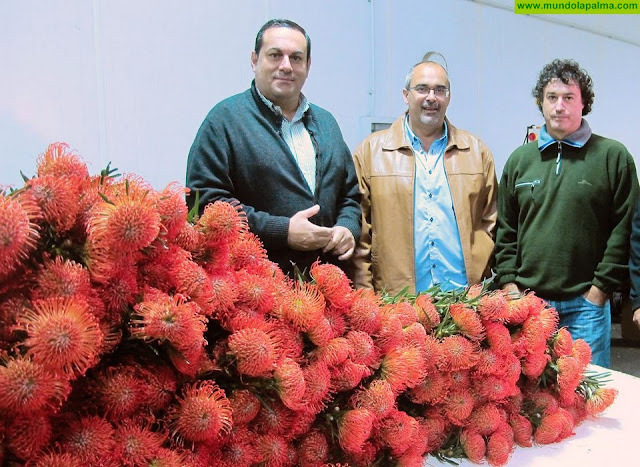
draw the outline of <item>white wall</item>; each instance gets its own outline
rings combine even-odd
[[[595,79],[596,101],[589,121],[595,132],[621,140],[637,157],[640,147],[635,132],[638,120],[634,104],[640,102],[640,91],[634,78],[639,73],[640,49],[625,43],[464,0],[329,0],[306,2],[287,0],[3,0],[0,4],[0,127],[0,185],[21,185],[20,171],[32,176],[37,155],[52,141],[66,141],[88,161],[94,174],[110,162],[122,172],[135,172],[159,188],[174,180],[183,183],[187,153],[202,119],[216,102],[247,87],[252,77],[249,59],[256,32],[267,19],[285,16],[305,26],[312,40],[312,68],[304,92],[314,102],[335,113],[347,142],[353,149],[365,135],[371,119],[396,117],[405,111],[400,92],[406,72],[427,50],[439,50],[448,60],[453,92],[448,114],[454,125],[476,133],[493,149],[499,171],[511,151],[522,142],[527,125],[542,121],[529,93],[542,66],[554,58],[575,58]]]

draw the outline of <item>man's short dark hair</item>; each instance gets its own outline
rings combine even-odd
[[[581,93],[583,106],[582,115],[584,116],[590,113],[594,101],[593,80],[586,71],[580,68],[579,64],[575,61],[570,59],[564,60],[556,59],[545,66],[540,73],[536,84],[532,91],[532,95],[535,99],[540,110],[542,113],[542,104],[544,97],[544,89],[548,83],[554,79],[559,79],[565,84],[572,82],[579,86]]]
[[[311,53],[311,43],[310,38],[306,32],[305,29],[293,21],[285,19],[271,19],[264,24],[257,33],[255,43],[255,48],[254,48],[256,55],[258,55],[263,43],[263,38],[265,31],[271,28],[277,28],[282,27],[296,30],[302,33],[306,39],[307,51],[307,61],[309,61]]]

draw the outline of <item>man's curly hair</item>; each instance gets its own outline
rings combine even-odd
[[[532,95],[535,99],[540,111],[542,112],[543,93],[546,85],[555,78],[560,79],[563,83],[568,84],[572,82],[576,83],[580,88],[583,106],[582,115],[584,116],[590,113],[594,99],[593,82],[590,76],[585,70],[580,68],[579,64],[575,61],[570,59],[566,60],[556,59],[545,66],[540,73],[536,84],[532,91]]]

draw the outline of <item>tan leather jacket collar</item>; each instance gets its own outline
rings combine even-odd
[[[406,112],[404,118],[396,119],[391,126],[387,135],[387,137],[383,144],[383,149],[393,151],[402,148],[412,148],[404,129],[404,120],[406,117]],[[447,147],[445,152],[448,152],[455,148],[462,150],[468,150],[470,147],[470,143],[467,137],[459,132],[450,122],[446,116],[445,118],[449,134]]]

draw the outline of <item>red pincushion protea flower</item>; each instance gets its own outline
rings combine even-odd
[[[444,400],[449,389],[451,380],[446,373],[430,373],[420,384],[411,389],[410,396],[413,401],[419,404],[436,404],[440,403]]]
[[[327,402],[331,397],[333,389],[331,385],[331,373],[326,364],[320,362],[309,364],[303,369],[306,386],[303,403],[310,413],[318,413],[325,407]]]
[[[98,281],[100,284],[98,288],[107,310],[114,315],[119,315],[136,302],[139,291],[135,264],[129,260],[114,262],[111,266],[107,276],[101,277]],[[92,270],[92,276],[95,277]]]
[[[172,368],[168,365],[164,364],[157,364],[150,362],[144,362],[139,368],[139,372],[141,376],[146,383],[144,399],[151,410],[165,410],[175,395],[178,383],[176,375]]]
[[[133,466],[146,465],[156,457],[166,438],[165,434],[152,431],[145,422],[138,422],[131,420],[126,420],[115,428],[114,437],[116,444],[116,450],[121,453],[121,461],[123,465]]]
[[[249,467],[258,461],[254,441],[257,436],[245,427],[235,427],[236,420],[234,414],[234,428],[227,443],[223,446],[221,460],[223,466],[234,467]]]
[[[559,357],[556,363],[558,370],[557,381],[560,394],[569,394],[574,392],[583,377],[585,365],[582,364],[577,358],[570,356]]]
[[[272,321],[268,323],[269,329],[269,333],[274,341],[279,343],[279,346],[281,357],[289,357],[297,360],[302,356],[304,344],[302,334],[300,333],[291,326],[281,321]],[[264,325],[254,326],[248,325],[244,327],[253,327],[262,328]]]
[[[304,332],[310,331],[319,325],[324,318],[325,300],[316,286],[312,284],[296,282],[281,302],[282,309],[281,313],[284,319],[291,323],[298,329]]]
[[[192,451],[185,451],[181,449],[175,449],[160,448],[156,454],[151,460],[148,465],[151,467],[167,467],[190,466],[190,465],[195,467],[195,462],[190,463],[189,460],[192,455]]]
[[[227,243],[235,241],[242,232],[246,231],[248,227],[246,215],[239,203],[233,203],[218,201],[207,205],[197,223],[197,228],[203,235],[207,244]]]
[[[347,359],[346,361],[332,369],[331,385],[334,390],[339,392],[351,390],[359,385],[363,378],[370,376],[372,374],[372,370],[367,366],[355,363]]]
[[[530,447],[533,445],[532,440],[533,426],[529,420],[521,414],[516,413],[509,416],[509,422],[513,431],[515,443],[524,447]]]
[[[521,324],[530,316],[539,314],[541,310],[545,308],[546,305],[544,301],[531,292],[522,297],[508,301],[508,307],[505,320],[506,324],[515,325]]]
[[[78,212],[79,187],[75,180],[68,178],[62,178],[52,175],[46,175],[39,177],[35,177],[29,180],[26,185],[38,204],[45,220],[57,233],[64,233],[70,230],[74,226]]]
[[[505,291],[498,290],[481,297],[477,310],[482,320],[493,322],[501,322],[507,319],[509,307]]]
[[[394,408],[396,404],[396,397],[390,384],[385,381],[376,379],[371,382],[367,388],[356,392],[352,398],[352,405],[356,408],[366,409],[373,413],[378,420],[387,416]]]
[[[429,294],[422,294],[417,296],[414,305],[418,314],[418,321],[424,326],[426,331],[429,332],[440,324],[440,316]]]
[[[410,303],[405,301],[401,301],[396,303],[385,306],[383,310],[383,314],[392,314],[399,318],[401,322],[403,327],[407,327],[414,323],[418,322],[418,313],[414,307]]]
[[[513,448],[513,441],[502,433],[496,432],[489,437],[487,444],[486,456],[489,463],[495,466],[505,465],[508,461]]]
[[[469,418],[467,428],[484,436],[489,435],[496,431],[501,422],[506,421],[506,413],[494,403],[490,402],[480,406],[475,409]]]
[[[344,451],[350,454],[357,454],[362,452],[364,443],[370,436],[375,418],[374,414],[368,410],[364,409],[354,409],[346,412],[338,418],[338,440],[340,445]]]
[[[205,239],[203,234],[197,230],[196,226],[184,220],[182,228],[179,231],[174,241],[176,245],[185,250],[194,254],[197,252],[200,253],[204,250]]]
[[[435,409],[429,409],[425,411],[425,417],[420,422],[427,434],[427,444],[425,453],[430,453],[438,450],[443,443],[447,433],[451,429],[451,425],[447,420],[439,407]]]
[[[363,465],[364,466],[369,466],[373,465],[377,459],[378,455],[378,447],[374,445],[371,441],[366,441],[362,446],[362,450],[357,453],[353,453],[349,455],[349,458],[352,463],[357,466]],[[345,464],[341,467],[348,467],[352,464]],[[340,464],[336,464],[336,467],[340,466]],[[333,464],[327,464],[330,466]]]
[[[459,370],[446,373],[447,376],[450,380],[450,387],[468,387],[471,383],[471,379],[470,372],[466,370]]]
[[[317,346],[323,346],[327,344],[334,336],[332,327],[327,318],[322,317],[318,323],[307,330],[306,334],[310,341]]]
[[[330,325],[332,332],[331,334],[334,336],[343,336],[347,331],[347,322],[346,318],[341,310],[336,309],[331,306],[327,306],[325,310],[325,317]]]
[[[421,383],[425,377],[424,359],[419,348],[411,346],[401,346],[393,349],[383,357],[381,364],[381,378],[389,383],[394,391],[399,392],[405,389],[414,387]]]
[[[537,379],[544,371],[547,365],[550,360],[550,356],[542,351],[528,353],[522,361],[522,373],[527,376],[531,379]]]
[[[146,341],[167,341],[177,349],[182,349],[185,344],[192,345],[196,342],[204,343],[203,334],[206,328],[207,319],[199,314],[200,308],[196,303],[185,301],[181,295],[170,297],[165,294],[157,294],[153,295],[145,294],[144,300],[134,306],[134,314],[132,314],[129,326],[132,337]]]
[[[237,284],[235,278],[230,274],[222,274],[218,275],[214,275],[210,277],[212,289],[213,300],[211,304],[214,311],[214,316],[220,317],[224,316],[227,312],[233,308],[238,296]]]
[[[377,334],[381,326],[380,303],[380,299],[372,289],[359,289],[354,292],[353,301],[350,309],[345,312],[348,321],[352,329],[357,331],[361,331],[371,335]]]
[[[234,390],[229,399],[231,406],[234,426],[245,425],[252,421],[258,414],[261,406],[258,398],[248,390],[244,389]]]
[[[33,358],[34,362],[39,363],[53,372],[62,372],[67,378],[83,374],[96,363],[103,340],[103,335],[97,321],[89,311],[86,302],[72,298],[51,298],[33,302],[34,310],[27,310],[18,319],[18,323],[28,336],[23,343],[28,349],[27,354]]]
[[[324,345],[320,346],[313,352],[313,356],[316,361],[322,362],[328,366],[334,366],[343,362],[352,355],[353,349],[349,340],[343,337],[338,337],[330,340]]]
[[[404,344],[415,345],[423,349],[424,349],[426,345],[427,335],[423,325],[418,322],[414,322],[408,326],[403,329],[404,339]]]
[[[550,336],[542,318],[539,314],[529,316],[524,322],[522,326],[521,332],[524,337],[524,346],[527,353],[532,354],[536,353],[540,354],[546,352],[547,340]]]
[[[178,405],[170,409],[169,414],[170,424],[173,436],[191,442],[209,442],[231,431],[232,425],[232,408],[223,390],[210,380],[205,380],[186,386],[183,390],[182,397],[178,399]]]
[[[553,336],[556,332],[559,321],[559,317],[558,313],[555,308],[551,307],[546,307],[541,310],[539,316],[540,322],[545,336],[545,340],[547,340]]]
[[[486,443],[482,435],[470,429],[466,429],[461,432],[460,438],[460,442],[466,456],[471,462],[479,464],[483,462],[486,451]]]
[[[247,328],[234,332],[228,339],[229,350],[235,355],[238,371],[249,376],[263,376],[268,374],[272,371],[280,355],[278,343],[274,341],[268,332],[259,329],[251,328]]]
[[[349,331],[346,335],[346,337],[349,341],[352,349],[351,358],[353,362],[370,366],[374,366],[379,360],[379,355],[372,339],[370,335],[361,331]]]
[[[556,397],[547,390],[543,390],[534,390],[527,394],[527,412],[531,414],[534,418],[540,415],[548,415],[557,411],[559,406]]]
[[[243,232],[241,236],[231,243],[229,260],[232,268],[237,271],[243,269],[257,273],[263,272],[267,275],[271,272],[266,252],[259,238],[254,234],[250,232]]]
[[[311,431],[302,438],[298,448],[299,462],[301,467],[315,467],[327,461],[329,450],[329,445],[325,436],[321,433],[317,431]]]
[[[305,380],[303,371],[299,364],[294,360],[290,358],[284,358],[276,364],[273,376],[277,392],[285,406],[293,410],[300,408],[301,402],[306,390]]]
[[[70,386],[66,378],[54,374],[48,371],[41,365],[28,358],[9,358],[4,365],[0,365],[0,392],[3,396],[0,400],[0,409],[5,410],[7,414],[33,414],[43,411],[56,409],[63,403],[70,391]]]
[[[48,445],[52,437],[53,433],[51,422],[48,416],[42,413],[24,417],[18,417],[7,424],[6,435],[6,445],[11,452],[18,457],[24,460],[34,459],[43,448]]]
[[[288,434],[290,430],[294,419],[297,415],[297,413],[287,408],[280,400],[277,400],[272,403],[267,405],[262,405],[261,409],[254,423],[254,430],[261,434],[274,433],[272,434],[284,435]]]
[[[490,349],[481,349],[479,353],[479,357],[478,361],[473,369],[475,374],[480,375],[503,375],[505,372],[505,364],[506,358]]]
[[[454,322],[460,333],[473,340],[481,340],[484,336],[485,330],[476,313],[473,309],[468,308],[464,303],[454,303],[449,306],[449,311]]]
[[[47,258],[40,268],[36,277],[37,287],[33,294],[33,298],[40,299],[54,297],[90,297],[92,289],[88,270],[81,265],[73,261],[63,259],[59,256],[52,260]]]
[[[336,310],[346,310],[351,306],[353,299],[353,290],[351,287],[351,283],[344,271],[336,265],[330,264],[323,264],[316,262],[310,267],[310,274],[328,304]]]
[[[186,259],[175,264],[172,270],[177,292],[188,297],[199,305],[203,313],[207,316],[211,316],[214,311],[215,298],[213,291],[212,284],[206,271],[194,261]]]
[[[512,353],[512,344],[510,332],[507,327],[500,323],[496,322],[485,322],[486,339],[488,342],[491,349],[500,355],[508,355]]]
[[[605,388],[599,387],[587,397],[585,406],[587,414],[594,416],[601,413],[613,403],[619,392],[614,388]]]
[[[386,308],[381,311],[381,322],[380,329],[376,335],[375,344],[380,353],[385,354],[394,349],[402,345],[405,341],[405,337],[403,332],[403,328],[401,320],[391,312],[390,308]]]
[[[144,403],[145,387],[145,382],[137,376],[136,367],[125,365],[106,367],[96,378],[91,384],[91,393],[93,394],[95,403],[101,412],[105,414],[106,418],[111,421],[115,422],[134,415],[141,409]]]
[[[172,240],[178,235],[185,224],[185,220],[188,210],[184,198],[187,189],[181,186],[176,181],[166,186],[162,191],[158,193],[156,207],[157,211],[160,216],[160,220],[165,230],[165,236],[167,240]]]
[[[171,346],[166,347],[169,357],[175,369],[182,374],[194,378],[199,373],[205,373],[212,369],[211,361],[208,358],[204,348],[206,341],[202,340],[201,341],[192,343],[187,342],[182,344],[178,349]]]
[[[71,421],[65,429],[61,441],[61,446],[63,450],[77,457],[86,464],[97,465],[101,463],[112,459],[114,460],[119,457],[119,453],[115,452],[116,443],[114,437],[114,429],[112,425],[104,419],[97,416],[88,416]]]
[[[287,442],[281,435],[273,434],[266,434],[256,437],[255,442],[256,456],[260,463],[266,467],[281,467],[289,464],[289,447]]]
[[[379,421],[376,430],[376,439],[382,442],[382,444],[389,447],[394,456],[399,456],[405,453],[413,443],[418,431],[419,426],[418,421],[403,411],[394,409],[383,419]]]
[[[39,156],[37,160],[37,176],[52,175],[61,178],[68,178],[83,179],[89,177],[87,166],[78,155],[71,151],[68,144],[61,142],[57,142],[49,145],[44,153]]]
[[[466,338],[460,335],[453,335],[447,337],[442,340],[441,348],[442,352],[442,365],[450,371],[470,368],[476,364],[478,357],[478,349],[476,345]]]
[[[237,303],[243,304],[260,313],[267,313],[271,312],[275,304],[275,300],[274,293],[275,293],[273,279],[244,271],[237,271],[235,279],[237,295]]]
[[[500,401],[512,395],[517,392],[516,386],[508,381],[502,376],[489,375],[478,379],[475,378],[473,387],[477,393],[477,398],[483,398],[488,401]]]
[[[461,388],[453,388],[447,395],[443,403],[444,414],[451,423],[458,426],[463,426],[472,412],[474,404],[474,398],[469,388]]]
[[[534,441],[538,444],[548,444],[562,440],[571,434],[573,427],[573,420],[571,415],[568,411],[561,409],[557,409],[557,411],[547,415],[543,416],[534,433]]]
[[[567,328],[564,327],[559,329],[558,330],[556,335],[553,339],[552,351],[554,356],[557,357],[570,355],[572,350],[573,345],[573,341],[572,337]]]
[[[295,412],[291,424],[289,431],[284,436],[287,441],[291,441],[296,440],[311,430],[315,422],[317,414],[309,410],[306,406]]]
[[[573,344],[571,351],[571,356],[575,357],[579,361],[582,366],[588,365],[591,360],[591,349],[589,345],[582,339],[577,339]]]
[[[17,196],[6,196],[0,189],[0,279],[17,268],[24,259],[26,259],[35,246],[39,237],[37,226],[33,221],[37,219],[38,210],[37,205],[26,196],[22,196],[23,202],[22,204]]]
[[[159,213],[155,208],[155,201],[149,192],[136,189],[128,191],[126,195],[121,194],[95,205],[90,215],[88,228],[91,241],[100,243],[108,248],[112,255],[124,256],[150,246],[160,232],[161,221]]]

